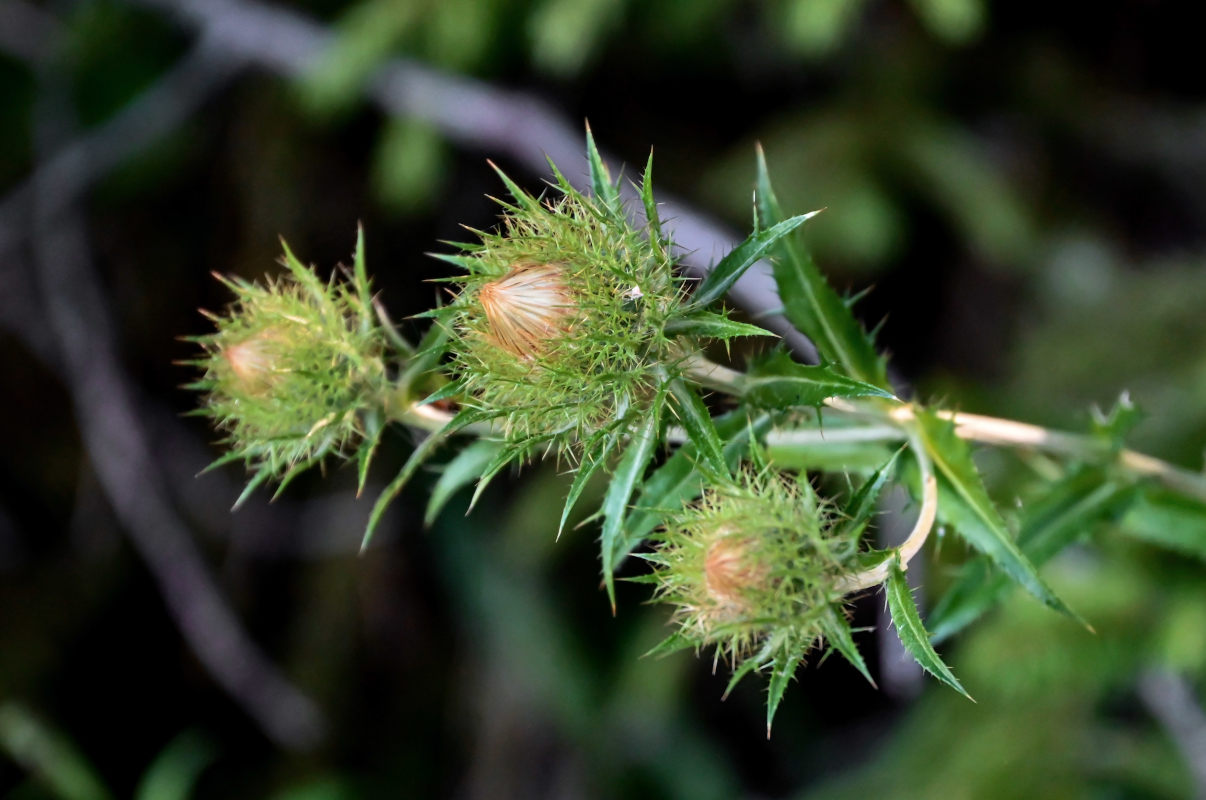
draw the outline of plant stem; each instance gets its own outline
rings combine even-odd
[[[1089,435],[1070,433],[1012,420],[948,410],[936,410],[936,415],[955,424],[955,434],[964,439],[997,446],[1035,450],[1069,458],[1101,462],[1112,460],[1120,468],[1138,478],[1151,478],[1173,490],[1206,502],[1206,475],[1189,471],[1150,456],[1128,449],[1113,450],[1108,443]],[[841,398],[831,398],[825,404],[831,409],[867,420],[869,424],[851,428],[829,429],[775,429],[768,434],[768,444],[788,445],[792,444],[817,445],[855,442],[898,441],[911,438],[909,427],[915,418],[915,405],[902,403],[887,406],[882,402],[861,404]],[[714,362],[698,354],[689,354],[681,362],[687,375],[702,386],[739,397],[743,392],[744,374]],[[390,419],[429,431],[438,430],[452,418],[452,414],[435,407],[410,403],[400,411],[391,410]],[[466,433],[486,434],[492,430],[490,426],[467,426]]]
[[[917,461],[921,475],[922,491],[922,504],[913,527],[905,541],[896,548],[902,567],[907,568],[909,562],[921,549],[934,527],[938,506],[937,482],[929,456],[916,431],[910,430],[908,434],[911,449]],[[877,586],[887,580],[893,557],[873,568],[846,577],[838,582],[837,589],[845,595]]]
[[[680,363],[689,378],[703,386],[735,396],[741,396],[744,391],[745,374],[716,363],[697,353],[686,355]]]
[[[1115,464],[1136,477],[1155,479],[1167,487],[1206,502],[1206,475],[1192,472],[1147,455],[1128,449],[1113,450],[1108,443],[1092,436],[1053,430],[1036,425],[982,415],[937,409],[936,415],[955,424],[955,434],[964,439],[1003,447],[1028,448],[1070,458],[1097,461],[1113,460]],[[901,405],[886,412],[881,408],[860,405],[838,398],[831,398],[826,404],[835,410],[877,420],[889,419],[898,424],[907,424],[916,417],[913,405]],[[873,430],[883,435],[885,442],[906,438],[905,430],[898,429],[893,433],[891,427],[880,425],[866,430]],[[795,442],[792,431],[776,432],[778,444],[790,444]],[[816,431],[799,431],[807,436],[805,441],[815,441]],[[837,432],[826,432],[823,441]],[[869,436],[864,441],[874,440]]]

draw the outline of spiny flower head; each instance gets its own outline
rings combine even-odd
[[[223,461],[244,460],[257,474],[252,485],[271,477],[284,478],[330,454],[347,455],[359,441],[378,436],[389,386],[384,361],[386,340],[372,310],[361,250],[357,250],[357,272],[346,281],[322,282],[286,248],[283,263],[288,271],[261,284],[218,276],[237,297],[223,316],[208,314],[218,328],[214,333],[192,339],[203,347],[204,357],[187,363],[201,367],[205,375],[190,387],[206,393],[201,413],[213,418],[231,452]]]
[[[841,600],[838,579],[849,573],[854,544],[831,533],[834,514],[817,496],[805,478],[795,479],[765,468],[746,468],[735,478],[709,487],[702,497],[670,520],[658,538],[657,550],[644,557],[654,565],[655,599],[671,604],[679,642],[698,647],[715,646],[717,655],[734,665],[751,660],[756,667],[782,659],[799,658],[818,641]]]
[[[508,182],[517,204],[503,204],[506,211],[498,231],[480,234],[480,242],[465,246],[462,254],[440,257],[463,268],[467,274],[454,280],[457,295],[449,307],[438,312],[450,335],[449,346],[464,403],[499,421],[510,443],[525,447],[544,445],[564,453],[603,429],[622,430],[648,411],[660,382],[675,369],[675,357],[664,327],[682,303],[682,293],[663,244],[634,227],[620,210],[580,193],[560,178],[555,199],[537,200]]]

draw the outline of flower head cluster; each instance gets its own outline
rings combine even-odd
[[[468,273],[454,280],[458,291],[452,304],[441,312],[450,335],[449,349],[455,354],[453,367],[466,404],[499,421],[510,442],[525,446],[546,445],[565,453],[603,428],[623,429],[648,410],[667,368],[675,369],[670,339],[665,332],[666,323],[681,304],[681,292],[665,250],[631,225],[622,213],[580,193],[562,181],[558,198],[541,202],[512,186],[518,204],[509,205],[498,232],[480,233],[481,242],[466,246],[464,255],[442,256]]]
[[[224,460],[244,460],[257,474],[254,484],[271,477],[286,477],[330,454],[346,455],[361,439],[377,437],[390,384],[384,366],[385,337],[374,316],[362,269],[345,281],[322,282],[286,249],[284,274],[261,285],[234,278],[219,277],[237,296],[225,316],[207,315],[216,323],[216,332],[194,339],[206,351],[203,358],[190,362],[204,370],[203,378],[190,386],[206,393],[202,413],[213,418],[231,452]]]
[[[792,657],[797,661],[817,642],[832,619],[834,605],[841,602],[840,577],[849,573],[854,543],[832,533],[832,515],[804,478],[796,480],[767,469],[746,469],[733,481],[709,488],[699,500],[668,521],[655,551],[644,557],[654,564],[655,598],[673,605],[679,642],[700,647],[715,646],[718,655],[734,665],[751,660],[753,667]]]

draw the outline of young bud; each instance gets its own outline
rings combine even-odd
[[[805,651],[819,640],[823,621],[841,597],[837,582],[848,572],[853,546],[831,534],[831,515],[806,482],[798,482],[769,471],[746,471],[730,484],[709,488],[701,499],[670,520],[659,536],[657,549],[645,558],[653,563],[657,598],[672,605],[680,634],[698,647],[715,646],[718,653],[734,664],[761,652],[763,661],[776,656],[763,650],[769,644],[773,650]]]
[[[204,410],[226,434],[225,445],[263,477],[279,477],[332,453],[345,455],[365,433],[365,417],[381,411],[389,389],[383,358],[386,342],[370,308],[366,307],[367,288],[340,282],[324,283],[286,251],[286,274],[262,286],[235,279],[222,279],[237,297],[225,316],[213,316],[217,331],[196,340],[205,349],[205,357],[195,363],[205,371],[202,379],[191,386],[206,393]]]
[[[619,212],[606,209],[562,182],[560,200],[541,202],[520,192],[516,206],[509,206],[498,232],[481,234],[482,243],[447,259],[468,271],[457,283],[456,298],[442,314],[454,360],[452,366],[464,390],[464,402],[498,420],[511,443],[518,448],[549,446],[558,451],[572,451],[600,429],[626,430],[648,410],[660,381],[677,367],[664,327],[683,299],[668,258]]]

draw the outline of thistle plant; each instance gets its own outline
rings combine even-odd
[[[366,545],[384,510],[420,465],[453,439],[472,440],[446,463],[428,508],[429,521],[457,489],[476,482],[479,492],[501,469],[538,458],[557,457],[573,472],[557,533],[593,475],[607,473],[607,488],[597,512],[603,581],[614,612],[616,574],[651,585],[653,601],[668,606],[672,632],[655,651],[708,650],[732,669],[731,686],[754,671],[768,676],[767,733],[787,684],[811,651],[836,651],[871,681],[845,612],[852,597],[882,589],[899,640],[925,670],[959,692],[967,693],[933,647],[997,604],[1012,582],[1073,621],[1084,622],[1046,585],[1036,565],[1107,526],[1200,554],[1206,552],[1206,477],[1125,449],[1124,438],[1139,416],[1128,397],[1081,435],[932,406],[896,396],[878,348],[793,234],[812,214],[786,217],[777,204],[763,156],[758,153],[753,232],[697,282],[688,281],[660,224],[649,162],[638,187],[640,209],[628,209],[587,132],[591,191],[576,190],[559,171],[545,196],[532,196],[499,172],[509,193],[498,227],[438,257],[454,266],[448,304],[429,312],[431,329],[415,346],[397,334],[370,291],[362,239],[344,276],[322,281],[285,249],[285,275],[261,285],[226,278],[237,299],[211,335],[200,337],[202,409],[223,433],[229,453],[217,462],[243,461],[253,473],[248,490],[272,477],[283,482],[327,457],[357,461],[363,487],[373,450],[390,422],[429,432],[375,502],[365,535]],[[804,365],[778,346],[765,329],[730,319],[720,302],[750,265],[769,257],[786,318],[815,344],[823,363]],[[940,523],[976,552],[924,624],[904,574]],[[1027,481],[1031,502],[1002,508],[991,498],[972,456],[972,443],[1046,454]],[[903,487],[915,500],[911,530],[903,541],[884,549],[874,545],[880,499],[891,486]],[[709,342],[763,336],[766,352],[739,371],[703,357]]]

